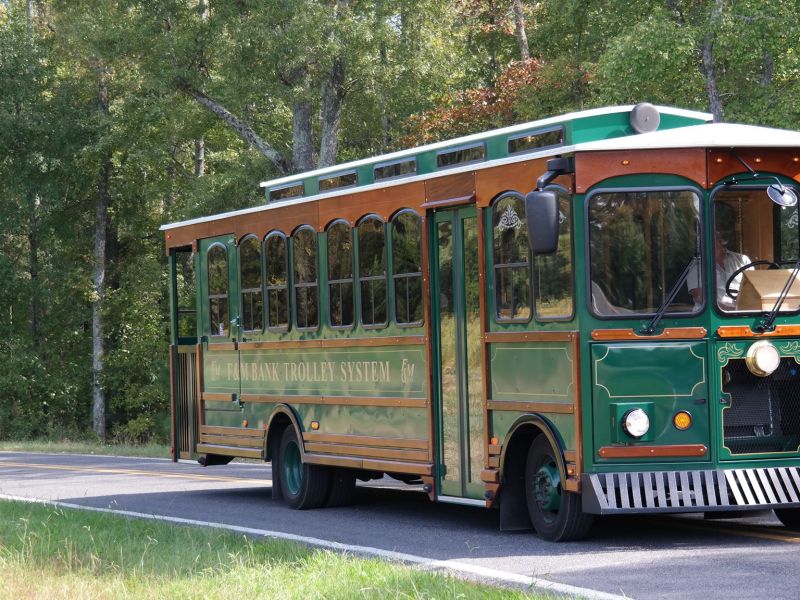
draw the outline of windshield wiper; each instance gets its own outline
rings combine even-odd
[[[764,332],[772,329],[776,317],[794,282],[797,278],[800,267],[800,258],[798,258],[787,281],[769,314],[762,320],[756,328],[759,332]]]
[[[670,290],[668,295],[656,313],[647,325],[640,330],[640,334],[645,335],[654,335],[658,324],[663,317],[668,307],[670,306],[681,287],[687,278],[691,268],[700,258],[699,254],[695,254],[688,262],[675,283]],[[800,264],[800,260],[797,262]]]

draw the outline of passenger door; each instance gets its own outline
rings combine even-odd
[[[475,206],[437,211],[432,219],[432,301],[437,432],[438,495],[482,499],[484,488],[479,477],[483,466],[485,428],[483,405],[483,379],[480,318],[481,312],[478,255],[479,236]]]

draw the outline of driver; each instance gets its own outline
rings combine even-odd
[[[727,310],[735,308],[736,300],[727,294],[725,288],[728,278],[738,269],[752,262],[746,255],[727,250],[727,241],[722,233],[718,233],[715,237],[715,268],[716,294],[718,305],[722,308]],[[696,306],[702,302],[702,291],[697,268],[695,263],[687,276],[687,286]],[[731,281],[731,289],[738,292],[742,278],[741,272]]]

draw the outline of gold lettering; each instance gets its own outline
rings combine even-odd
[[[390,383],[391,380],[390,375],[390,365],[389,361],[384,361],[379,363],[380,369],[380,381],[387,383]]]

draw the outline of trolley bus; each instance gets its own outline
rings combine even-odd
[[[800,132],[712,122],[707,113],[641,104],[572,113],[264,182],[264,205],[162,226],[169,263],[172,333],[170,351],[174,459],[195,458],[205,465],[223,465],[237,456],[272,462],[272,495],[301,510],[349,503],[357,481],[389,476],[421,487],[431,500],[497,508],[502,530],[533,529],[549,541],[584,537],[595,515],[772,510],[786,526],[800,526],[800,252],[796,185],[800,178]]]

